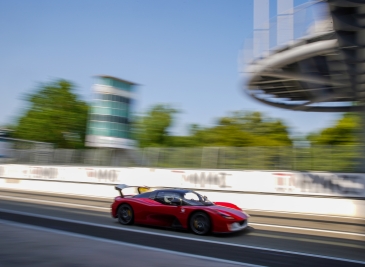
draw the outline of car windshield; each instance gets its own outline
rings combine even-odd
[[[184,202],[185,202],[190,205],[207,206],[215,205],[211,202],[211,200],[210,202],[206,196],[203,196],[193,191],[189,191],[189,192],[184,193],[183,198]]]

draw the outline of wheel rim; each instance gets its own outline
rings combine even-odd
[[[203,234],[207,232],[209,230],[210,224],[209,226],[209,221],[205,216],[201,215],[198,215],[194,217],[192,223],[192,227],[195,233],[199,234]]]
[[[118,216],[120,221],[124,223],[129,223],[132,219],[132,212],[130,208],[126,206],[120,208]]]

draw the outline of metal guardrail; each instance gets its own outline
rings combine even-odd
[[[358,166],[359,156],[359,150],[358,146],[314,146],[310,147],[206,147],[184,148],[158,148],[152,147],[130,151],[124,151],[112,149],[33,149],[10,149],[6,151],[6,157],[0,158],[0,163],[25,164],[75,165],[106,166],[130,166],[172,168],[236,169],[251,170],[257,169],[262,170],[293,170],[301,171],[305,170],[318,171],[347,172],[356,172],[355,168]]]

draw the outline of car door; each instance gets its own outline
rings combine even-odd
[[[179,206],[172,204],[171,201],[175,198],[180,198],[179,194],[175,192],[161,191],[156,194],[156,196],[154,200],[158,203],[149,207],[149,214],[147,220],[149,224],[158,226],[169,227],[173,225],[180,210]]]

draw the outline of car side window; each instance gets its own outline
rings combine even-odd
[[[179,198],[181,197],[178,193],[170,192],[159,192],[156,197],[155,200],[163,204],[168,205],[172,205],[171,201],[175,198]]]
[[[149,192],[151,193],[149,197],[151,199],[155,199],[156,197],[156,191],[151,191],[153,192]]]
[[[199,197],[198,196],[198,195],[192,192],[188,192],[184,194],[184,199],[189,200],[196,201],[200,201]]]

